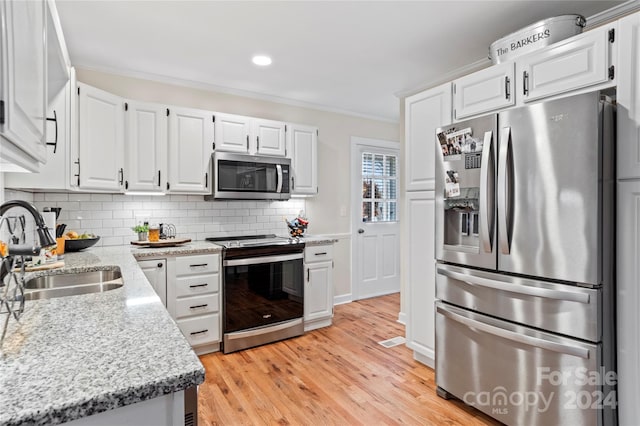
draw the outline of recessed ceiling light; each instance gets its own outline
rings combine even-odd
[[[257,55],[252,58],[252,62],[257,65],[262,66],[267,66],[271,64],[272,63],[272,59],[268,56],[262,55]]]

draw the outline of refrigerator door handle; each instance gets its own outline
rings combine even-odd
[[[497,192],[498,208],[498,234],[500,250],[503,254],[510,255],[510,245],[508,232],[509,230],[507,219],[508,215],[507,208],[508,204],[509,190],[507,183],[507,166],[509,150],[511,139],[510,127],[506,127],[502,129],[500,140],[500,148],[498,162],[498,188]]]
[[[516,342],[529,346],[537,347],[542,349],[570,355],[585,359],[589,359],[589,351],[588,349],[572,345],[564,344],[522,334],[494,326],[472,319],[466,317],[450,311],[442,306],[437,306],[437,312],[442,315],[452,320],[462,324],[469,328]]]
[[[493,252],[493,243],[492,238],[495,217],[494,216],[495,209],[492,205],[491,214],[489,218],[489,196],[494,193],[493,180],[489,178],[489,171],[490,163],[493,167],[493,159],[492,155],[493,143],[493,131],[487,131],[484,135],[484,140],[482,152],[480,183],[480,206],[479,204],[481,225],[479,230],[480,238],[484,251],[488,253]],[[491,181],[491,187],[488,186]]]
[[[442,267],[437,267],[437,273],[450,278],[461,281],[473,286],[480,286],[513,293],[563,301],[571,301],[586,304],[590,304],[590,298],[589,294],[567,291],[548,289],[505,282],[497,280],[485,278],[449,270]]]

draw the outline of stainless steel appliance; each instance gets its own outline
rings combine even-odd
[[[296,239],[283,238],[272,235],[259,235],[253,237],[211,238],[206,239],[223,247],[223,353],[228,353],[271,342],[304,334],[304,286],[303,255],[305,244]]]
[[[615,402],[614,210],[615,206],[614,107],[598,93],[590,93],[515,109],[439,129],[436,168],[436,319],[436,379],[439,396],[448,397],[452,395],[506,424],[572,424],[589,425],[616,424]]]
[[[287,158],[249,155],[225,152],[215,152],[212,157],[213,177],[213,191],[211,195],[204,198],[208,200],[221,199],[251,199],[286,200],[290,198],[290,170],[291,160]]]

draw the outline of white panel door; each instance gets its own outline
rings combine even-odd
[[[434,349],[435,341],[435,256],[434,249],[435,203],[433,191],[405,193],[405,201],[406,211],[404,228],[406,239],[404,249],[405,270],[406,274],[405,281],[407,319],[406,328],[407,346],[419,354],[418,358],[433,368],[435,357]]]
[[[164,306],[166,306],[167,280],[166,263],[166,259],[158,259],[156,260],[144,260],[138,261],[138,264],[148,280],[161,300]]]
[[[270,120],[256,119],[253,122],[253,137],[255,137],[257,154],[262,155],[285,156],[286,147],[285,132],[285,124],[282,122]]]
[[[304,302],[304,316],[305,322],[308,322],[324,318],[331,317],[333,313],[333,300],[332,265],[332,261],[307,264],[306,268]]]
[[[171,192],[194,193],[207,193],[211,192],[209,167],[213,141],[214,129],[212,113],[207,111],[183,108],[170,108],[169,121],[169,173],[167,189]]]
[[[609,30],[615,27],[614,23],[590,31],[555,44],[551,47],[516,60],[517,68],[516,74],[520,80],[521,85],[519,90],[526,102],[609,81]]]
[[[215,141],[217,150],[234,152],[247,153],[252,152],[254,148],[250,148],[251,118],[243,116],[219,113],[215,113]]]
[[[458,120],[508,107],[515,104],[514,75],[515,66],[512,61],[487,68],[453,81],[454,119]]]
[[[372,139],[352,138],[352,140],[362,141],[362,144],[356,143],[352,148],[352,226],[354,237],[352,250],[353,272],[353,300],[360,299],[398,292],[400,288],[400,238],[397,196],[399,183],[398,176],[398,160],[399,150],[378,145],[364,145],[365,142],[376,143]],[[386,146],[397,146],[393,143],[387,142]]]
[[[3,57],[0,62],[4,74],[2,84],[3,89],[0,93],[4,102],[4,121],[0,123],[1,134],[31,157],[41,162],[46,162],[45,136],[46,90],[46,78],[45,1],[3,1],[0,5],[2,9],[3,39],[6,35],[6,41],[1,40]]]
[[[450,124],[452,117],[452,86],[450,82],[412,96],[405,99],[405,142],[404,151],[406,172],[405,173],[406,191],[431,190],[435,189],[435,169],[436,129],[441,126]]]
[[[318,191],[318,168],[317,147],[318,129],[314,127],[294,124],[288,124],[287,130],[288,148],[292,161],[291,185],[292,195],[315,195]]]
[[[640,12],[623,18],[619,22],[618,52],[619,64],[617,68],[618,79],[617,96],[617,173],[619,179],[640,178],[640,41]]]
[[[78,83],[79,93],[79,111],[78,116],[79,130],[80,188],[89,189],[119,191],[123,188],[124,178],[124,102],[122,98],[82,83]]]
[[[126,101],[125,122],[127,161],[125,184],[125,190],[152,192],[164,192],[166,185],[167,174],[166,163],[167,139],[167,122],[166,107],[158,104],[152,104],[133,101]]]
[[[640,417],[640,406],[637,399],[640,394],[640,329],[638,325],[640,321],[640,285],[640,181],[618,182],[617,235],[617,302],[617,357],[618,413],[620,425],[635,425]]]

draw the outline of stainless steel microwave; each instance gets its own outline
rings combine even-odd
[[[213,199],[268,200],[288,200],[290,196],[290,178],[291,160],[287,158],[248,155],[226,152],[215,152],[212,157],[213,178],[212,195],[205,198],[209,200]]]

